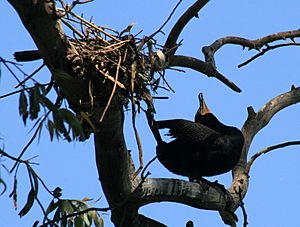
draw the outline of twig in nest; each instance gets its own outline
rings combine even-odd
[[[94,103],[94,98],[92,92],[92,81],[90,78],[89,83],[89,93],[91,104],[91,109],[93,109]],[[114,81],[117,81],[117,77],[116,80]]]
[[[96,68],[104,77],[117,84],[120,88],[125,89],[125,87],[122,83],[118,81],[113,77],[111,76],[107,73],[100,69],[99,69],[98,65],[95,65]]]
[[[61,21],[72,31],[82,39],[85,39],[85,36],[83,35],[69,23],[65,20],[66,19],[61,18]]]
[[[118,81],[118,77],[121,63],[121,59],[122,59],[121,55],[119,52],[119,57],[116,73],[116,75],[114,79],[114,83],[113,88],[111,94],[107,103],[100,119],[99,122],[102,122],[105,115],[110,105],[112,99],[114,95],[116,90],[116,86]]]
[[[114,36],[107,32],[102,29],[94,24],[88,21],[83,18],[72,12],[70,12],[71,15],[85,23],[87,25],[100,32],[104,34],[112,39],[116,41],[119,41],[119,39],[118,39]],[[107,42],[108,45],[109,43],[108,41],[104,41]]]
[[[140,165],[136,172],[134,173],[133,178],[134,179],[140,172],[143,168],[143,156],[142,147],[140,139],[138,132],[136,128],[136,111],[135,107],[134,90],[134,85],[135,81],[136,71],[137,62],[135,61],[134,61],[131,68],[131,95],[132,113],[132,125],[135,133],[136,141],[138,146],[139,154],[139,159]]]
[[[251,157],[247,164],[246,168],[246,172],[249,173],[251,167],[254,162],[257,158],[263,154],[265,154],[273,150],[281,148],[288,146],[296,145],[300,145],[300,141],[289,141],[291,142],[287,142],[271,146],[264,149],[258,152]]]

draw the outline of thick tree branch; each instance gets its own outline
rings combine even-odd
[[[197,0],[192,6],[188,8],[184,14],[180,17],[173,27],[170,33],[169,34],[164,46],[167,52],[167,50],[171,49],[176,46],[176,43],[180,35],[184,28],[190,20],[194,17],[198,17],[198,12],[210,1],[208,0]],[[169,55],[170,58],[175,54],[176,50],[175,48]]]
[[[237,92],[241,92],[241,89],[236,85],[232,82],[230,81],[224,76],[215,69],[211,64],[207,63],[204,62],[199,59],[192,57],[179,55],[175,55],[170,59],[169,66],[173,66],[186,67],[195,70],[204,74],[208,76],[209,77],[215,77],[233,90]]]
[[[211,210],[226,210],[231,202],[231,196],[225,193],[221,189],[217,187],[213,187],[201,182],[199,183],[188,182],[183,180],[173,179],[169,179],[157,178],[159,179],[147,178],[135,195],[133,199],[138,201],[136,202],[141,206],[155,202],[161,202],[165,201],[172,202],[176,202],[188,205],[197,208]]]
[[[67,97],[70,104],[75,106],[78,105],[78,99],[83,102],[88,101],[85,97],[89,97],[87,91],[88,84],[76,75],[75,68],[80,64],[81,60],[76,50],[70,42],[68,41],[60,22],[56,14],[56,10],[54,2],[50,1],[36,1],[26,0],[21,1],[19,0],[8,0],[9,2],[15,9],[19,15],[24,25],[32,37],[39,50],[39,53],[45,62],[45,63],[51,72],[55,81],[63,90],[63,94]]]
[[[235,210],[239,205],[240,197],[244,198],[248,189],[249,179],[248,173],[250,168],[247,168],[247,158],[249,149],[252,141],[255,135],[269,123],[273,116],[281,110],[292,105],[300,102],[300,88],[295,88],[290,91],[282,94],[272,99],[268,102],[256,113],[254,111],[251,106],[248,109],[248,118],[244,124],[242,130],[245,140],[243,149],[241,157],[239,162],[233,170],[233,179],[232,184],[228,190],[233,197],[233,205],[232,209]],[[221,216],[226,224],[225,214],[221,212]],[[240,195],[234,192],[237,190],[240,191]]]

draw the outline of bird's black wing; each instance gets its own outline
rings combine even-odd
[[[181,119],[173,119],[171,120],[155,121],[154,126],[160,129],[166,128],[169,129],[170,136],[175,137],[173,138],[178,138],[193,142],[202,142],[210,136],[213,135],[218,135],[219,133],[199,123],[196,123],[192,121]]]

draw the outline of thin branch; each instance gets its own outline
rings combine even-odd
[[[190,20],[194,17],[198,17],[198,12],[210,1],[208,0],[197,0],[192,6],[188,8],[185,12],[178,20],[173,27],[170,33],[169,34],[164,46],[165,49],[167,50],[175,46],[178,39],[180,35],[184,28]],[[169,56],[173,56],[175,54],[176,50],[175,48],[169,55]]]
[[[233,90],[237,92],[241,92],[241,89],[236,85],[220,73],[213,67],[211,65],[204,62],[199,59],[193,57],[178,55],[174,55],[176,56],[173,56],[169,64],[170,66],[174,66],[185,67],[195,70],[204,74],[208,76],[209,77],[215,77]]]
[[[19,161],[22,157],[25,152],[35,139],[38,134],[39,131],[42,126],[42,125],[47,118],[48,116],[51,112],[52,111],[48,111],[39,124],[36,129],[33,135],[29,141],[23,149],[17,159],[17,160],[14,165],[10,171],[11,174],[15,168],[19,162]]]
[[[210,45],[202,48],[202,51],[205,57],[206,62],[209,63],[213,64],[215,66],[214,54],[223,46],[227,44],[231,44],[243,46],[241,47],[245,48],[245,47],[249,48],[249,50],[253,49],[260,50],[263,46],[278,40],[285,40],[288,38],[292,39],[292,40],[297,37],[300,37],[300,29],[296,30],[289,31],[283,32],[281,32],[273,34],[254,40],[250,40],[245,38],[233,36],[229,36],[221,38],[217,40]]]
[[[287,147],[287,146],[300,145],[300,141],[292,141],[288,142],[282,143],[275,145],[271,146],[261,150],[253,155],[250,159],[247,164],[246,171],[249,172],[252,165],[256,159],[260,156],[276,149]]]
[[[161,26],[159,29],[149,36],[149,39],[153,38],[157,33],[161,32],[163,28],[169,21],[172,17],[176,10],[179,6],[181,4],[182,0],[179,0],[179,1],[174,8],[167,19],[166,20]]]
[[[13,76],[15,78],[18,83],[20,83],[20,81],[18,77],[17,76],[7,64],[7,61],[1,57],[0,56],[0,60],[8,70]]]
[[[17,88],[20,86],[24,85],[24,83],[30,79],[42,69],[45,65],[44,63],[32,73],[29,75],[22,81],[17,85],[14,87]]]
[[[273,50],[277,48],[289,46],[300,46],[300,43],[296,43],[293,42],[289,43],[280,44],[272,46],[267,45],[267,47],[260,52],[244,62],[238,65],[238,68],[242,67],[248,64],[257,58],[263,55],[267,52],[271,50]]]
[[[242,210],[243,216],[244,218],[243,227],[247,227],[248,223],[247,218],[247,213],[244,205],[242,193],[242,188],[241,190],[240,186],[238,191],[235,187],[234,189],[236,194],[238,194],[240,202],[240,206]]]

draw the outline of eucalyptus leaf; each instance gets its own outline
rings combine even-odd
[[[73,114],[70,110],[63,108],[59,110],[61,114],[62,115],[65,122],[69,124],[74,134],[74,137],[78,137],[81,139],[79,140],[84,140],[85,137],[83,129],[78,119],[74,113]]]
[[[29,102],[30,104],[29,109],[30,119],[33,120],[37,118],[40,110],[39,101],[40,103],[40,94],[38,86],[33,87],[35,88],[30,89],[29,94]]]
[[[21,93],[20,91],[19,102],[19,113],[21,117],[22,115],[22,119],[25,126],[26,125],[26,121],[28,117],[28,103],[27,98],[23,90]]]
[[[28,194],[28,196],[27,201],[25,205],[19,213],[19,216],[22,217],[26,215],[30,210],[32,207],[34,203],[35,197],[35,192],[32,188]]]

